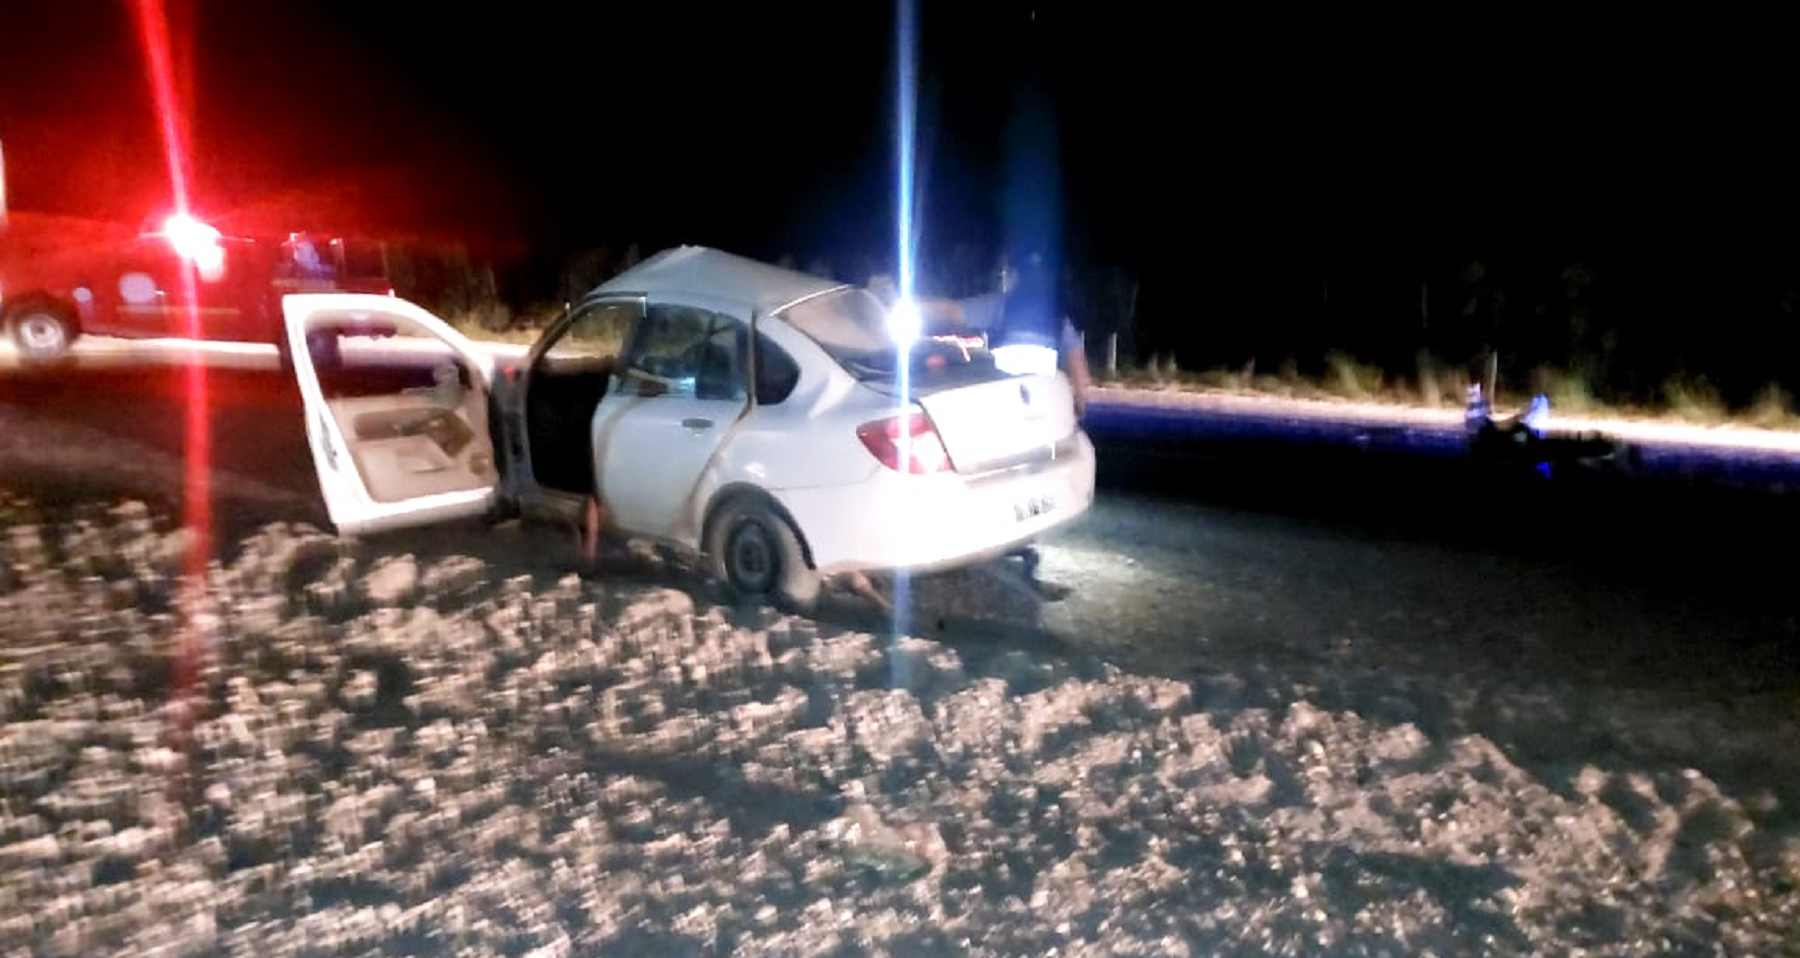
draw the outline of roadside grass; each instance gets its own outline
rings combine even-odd
[[[1800,429],[1800,413],[1796,413],[1795,398],[1777,384],[1767,384],[1755,397],[1742,416],[1748,424],[1766,429],[1789,430]]]
[[[535,312],[514,316],[510,310],[488,308],[445,311],[436,313],[459,332],[474,340],[515,344],[532,344],[548,323],[554,318],[553,314],[539,315]]]
[[[1539,391],[1549,399],[1552,409],[1578,415],[1601,415],[1609,412],[1594,395],[1587,381],[1581,376],[1562,370],[1545,367],[1539,369],[1534,376]]]
[[[1330,401],[1370,402],[1428,408],[1462,408],[1470,381],[1466,373],[1421,354],[1413,377],[1398,377],[1341,352],[1327,357],[1323,374],[1312,380],[1299,375],[1291,359],[1273,374],[1257,374],[1253,368],[1184,370],[1168,357],[1157,357],[1142,367],[1097,371],[1095,381],[1103,386],[1177,392],[1210,392]],[[1546,367],[1533,371],[1529,383],[1499,383],[1496,408],[1523,408],[1534,395],[1542,393],[1558,413],[1608,419],[1660,421],[1690,425],[1731,426],[1800,432],[1800,416],[1794,396],[1775,384],[1766,385],[1748,404],[1732,407],[1704,378],[1676,375],[1662,385],[1659,402],[1642,405],[1602,401],[1583,376],[1564,370]]]
[[[534,344],[545,329],[562,314],[562,309],[554,306],[541,306],[516,315],[507,311],[483,310],[451,311],[439,313],[452,327],[473,340],[524,345]],[[573,346],[586,355],[615,355],[622,351],[626,332],[623,315],[608,315],[593,323],[580,319],[562,343]]]

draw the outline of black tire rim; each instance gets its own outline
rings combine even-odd
[[[741,591],[750,594],[765,594],[773,590],[780,567],[776,543],[765,522],[747,518],[739,522],[733,527],[727,542],[727,570],[732,584]]]

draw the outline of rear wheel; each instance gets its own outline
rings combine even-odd
[[[766,601],[786,611],[804,613],[812,611],[821,591],[821,577],[808,563],[798,535],[790,523],[765,502],[746,497],[727,502],[715,516],[708,536],[707,553],[716,574],[741,598],[754,601]]]
[[[22,357],[30,361],[41,361],[59,358],[68,352],[75,335],[75,324],[66,312],[51,303],[31,303],[12,311],[8,319],[8,326],[13,339]]]

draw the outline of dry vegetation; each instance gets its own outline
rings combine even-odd
[[[1217,391],[1322,400],[1342,399],[1434,408],[1460,408],[1471,380],[1463,371],[1422,356],[1414,377],[1399,378],[1341,352],[1329,357],[1324,377],[1303,377],[1291,361],[1271,374],[1254,368],[1193,370],[1179,368],[1170,357],[1152,357],[1140,367],[1098,372],[1097,380],[1109,386],[1174,391]],[[1595,391],[1580,375],[1545,367],[1536,371],[1528,383],[1499,382],[1497,406],[1523,406],[1529,397],[1542,392],[1559,412],[1602,418],[1649,419],[1708,425],[1729,424],[1776,430],[1800,430],[1800,412],[1796,411],[1794,397],[1776,384],[1766,385],[1749,404],[1733,408],[1704,377],[1674,376],[1661,387],[1661,403],[1637,405],[1609,404],[1595,397]]]

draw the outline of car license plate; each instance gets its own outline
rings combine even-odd
[[[1054,511],[1056,504],[1054,498],[1048,495],[1041,495],[1028,498],[1015,504],[1014,509],[1015,521],[1022,522]]]

